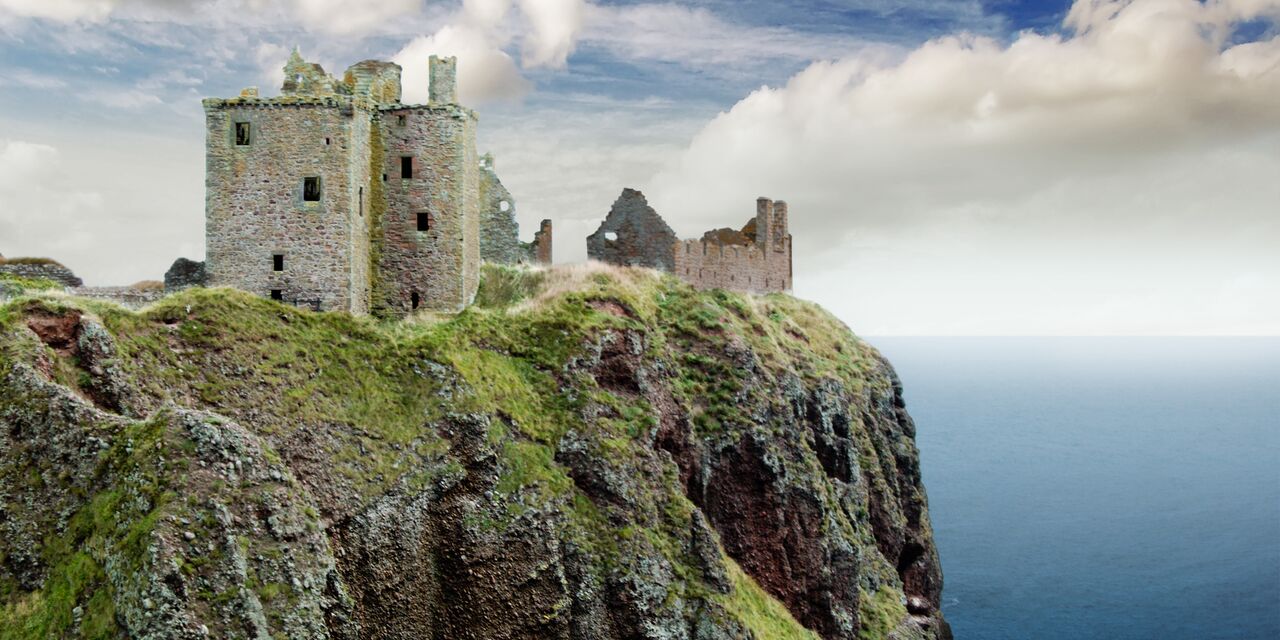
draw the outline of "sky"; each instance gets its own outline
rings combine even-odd
[[[425,100],[428,55],[458,55],[461,100],[480,113],[480,150],[493,152],[527,240],[542,217],[554,220],[556,262],[584,261],[585,243],[624,186],[638,188],[683,238],[748,221],[758,195],[788,201],[794,243],[795,295],[821,303],[862,335],[1278,335],[1280,327],[1280,0],[704,0],[691,3],[566,0],[0,0],[0,255],[56,257],[92,284],[124,284],[159,277],[176,257],[203,258],[204,130],[201,97],[232,97],[248,85],[274,96],[292,47],[334,74],[365,58],[393,59],[404,67],[405,101]]]

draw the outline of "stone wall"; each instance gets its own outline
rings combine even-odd
[[[66,267],[58,263],[51,262],[47,263],[0,263],[0,273],[31,279],[45,279],[53,281],[68,287],[77,287],[83,284],[82,280]]]
[[[776,203],[761,197],[757,202],[757,215],[740,231],[723,229],[707,232],[702,239],[679,241],[675,253],[675,274],[699,288],[722,288],[762,293],[789,291],[792,286],[792,264],[791,237],[787,228],[787,204],[780,201]]]
[[[553,235],[552,222],[549,218],[541,221],[539,232],[535,232],[534,239],[532,245],[533,260],[536,264],[547,265],[552,264],[553,258]]]
[[[740,230],[726,228],[706,232],[702,239],[680,240],[638,191],[625,189],[597,231],[587,238],[588,254],[591,259],[626,266],[643,266],[668,271],[699,288],[720,288],[762,293],[788,291],[792,288],[792,254],[786,202],[758,198],[756,215]]]
[[[256,90],[246,90],[238,99],[205,99],[207,147],[206,210],[207,285],[231,286],[303,306],[397,315],[421,308],[455,312],[471,302],[479,282],[481,176],[475,148],[476,115],[456,103],[456,59],[431,57],[432,105],[400,105],[400,66],[370,59],[351,66],[339,82],[295,52],[288,61],[281,97],[258,99]],[[320,178],[320,197],[317,202],[304,199],[304,178]],[[237,139],[237,122],[249,127],[249,145]],[[402,177],[401,157],[411,158],[411,177]],[[419,231],[419,214],[425,215],[430,228]]]
[[[165,290],[171,292],[197,286],[203,286],[208,282],[204,262],[198,262],[183,258],[178,258],[166,272],[164,276]]]
[[[480,244],[481,259],[487,262],[503,264],[512,264],[527,260],[528,252],[519,240],[519,226],[516,219],[515,201],[498,177],[496,173],[492,156],[487,154],[480,161],[479,181],[480,187],[479,204],[481,213]]]
[[[402,314],[414,310],[415,293],[419,308],[457,312],[472,301],[478,284],[479,262],[479,161],[474,147],[476,120],[473,112],[455,105],[417,106],[400,105],[383,109],[378,124],[384,148],[385,210],[382,220],[380,275],[383,307]],[[410,158],[412,178],[402,178],[402,158]],[[419,214],[425,214],[427,230],[419,230]]]
[[[587,237],[588,255],[590,259],[626,266],[637,266],[654,268],[674,272],[675,265],[674,248],[678,237],[674,232],[648,203],[644,195],[637,190],[624,189],[597,231]]]
[[[267,297],[277,290],[286,299],[316,300],[322,309],[356,310],[364,305],[353,300],[350,275],[353,262],[351,204],[353,199],[349,161],[351,151],[353,110],[349,98],[298,98],[287,101],[244,98],[229,100],[205,100],[207,145],[206,160],[206,247],[209,286],[232,286]],[[304,181],[308,177],[320,178],[320,201],[304,201]],[[250,145],[236,145],[235,123],[249,123],[251,133]],[[283,271],[274,271],[274,255],[283,255]]]
[[[166,295],[166,291],[160,288],[148,289],[141,289],[125,286],[127,287],[77,287],[69,289],[69,293],[78,297],[109,301],[136,310],[162,299]]]

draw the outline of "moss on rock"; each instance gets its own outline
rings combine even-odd
[[[172,637],[203,628],[218,634],[324,637],[653,638],[808,638],[949,637],[936,606],[941,585],[909,423],[892,372],[877,353],[819,308],[786,296],[701,292],[651,271],[598,267],[540,270],[486,266],[477,304],[459,314],[393,322],[303,311],[230,289],[191,289],[137,312],[65,298],[25,297],[0,307],[0,427],[0,492],[7,497],[0,562],[0,638],[137,636]],[[34,315],[75,318],[75,327],[103,327],[99,353],[52,345],[30,326]],[[905,615],[907,595],[917,598],[919,614]]]

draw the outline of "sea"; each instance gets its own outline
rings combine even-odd
[[[914,419],[934,531],[944,574],[943,610],[959,640],[1138,639],[1183,640],[1280,640],[1280,338],[889,338],[866,338],[891,360],[903,381],[907,407]]]

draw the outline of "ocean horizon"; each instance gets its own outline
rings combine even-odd
[[[865,337],[892,361],[903,381],[907,407],[916,422],[922,469],[945,580],[942,607],[958,639],[1259,639],[1280,637],[1280,338],[987,338]]]

